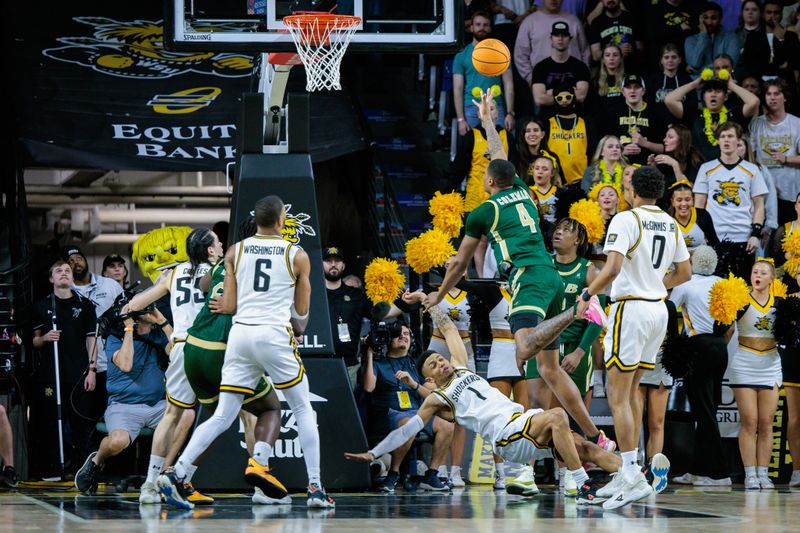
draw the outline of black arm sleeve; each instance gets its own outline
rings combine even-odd
[[[781,267],[786,261],[785,253],[783,252],[782,241],[785,236],[786,229],[785,225],[781,225],[772,233],[767,249],[767,255],[774,260],[775,267]]]
[[[712,219],[706,210],[699,208],[696,210],[697,216],[697,220],[696,222],[703,231],[709,246],[715,247],[720,243],[715,230]]]
[[[470,170],[472,153],[474,146],[474,130],[471,129],[467,134],[459,137],[456,157],[452,165],[452,181],[451,188],[457,188],[460,183],[468,174]]]

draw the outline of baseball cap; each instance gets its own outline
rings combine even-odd
[[[553,24],[551,30],[551,35],[564,35],[571,36],[570,30],[568,24],[563,21],[558,21]]]
[[[323,260],[327,259],[327,258],[335,256],[340,259],[344,259],[344,255],[342,249],[338,247],[334,246],[332,247],[328,247],[323,249]]]
[[[622,86],[625,87],[632,84],[637,84],[644,89],[645,87],[645,83],[641,76],[634,74],[630,74],[624,77]]]
[[[109,266],[114,263],[120,263],[124,265],[127,263],[124,258],[118,254],[112,254],[105,257],[102,264],[102,269],[103,271]]]
[[[86,257],[79,247],[75,246],[68,246],[63,249],[63,259],[68,260],[70,256],[76,254],[82,256],[86,262]]]

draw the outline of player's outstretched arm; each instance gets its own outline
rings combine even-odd
[[[154,285],[135,295],[123,309],[123,313],[140,310],[155,302],[165,295],[169,294],[170,284],[174,270],[170,269],[162,272],[156,280]]]
[[[310,261],[308,255],[304,250],[300,249],[296,254],[293,263],[293,269],[296,280],[294,298],[293,312],[291,322],[296,335],[303,334],[308,323],[310,304],[311,287],[310,280]]]
[[[456,326],[445,312],[437,305],[431,307],[427,310],[432,319],[434,327],[438,328],[444,337],[451,356],[451,363],[456,367],[466,367],[468,358],[466,350],[462,339]]]
[[[222,296],[209,301],[209,308],[213,313],[228,314],[234,314],[237,306],[237,284],[235,268],[236,252],[237,243],[229,247],[225,255],[224,262],[225,273]]]
[[[415,416],[410,419],[406,424],[396,429],[390,433],[377,445],[372,449],[363,453],[357,453],[345,452],[344,457],[349,460],[365,462],[370,462],[381,456],[398,448],[415,436],[418,432],[422,430],[429,420],[438,413],[443,406],[442,401],[437,398],[436,395],[430,395],[425,400]]]
[[[481,93],[480,101],[473,99],[473,103],[477,106],[481,123],[485,131],[488,145],[488,151],[492,160],[497,159],[507,160],[508,157],[502,144],[502,141],[495,127],[494,121],[491,116],[490,105],[494,96],[493,91],[491,88],[486,92]]]

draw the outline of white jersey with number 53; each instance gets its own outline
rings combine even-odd
[[[272,325],[284,327],[290,327],[291,310],[294,300],[295,275],[293,271],[293,261],[299,248],[278,236],[255,235],[237,243],[235,247],[234,269],[237,285],[237,308],[232,322],[250,325]]]
[[[618,252],[625,256],[621,271],[613,282],[610,295],[612,300],[637,299],[656,300],[666,298],[667,292],[662,280],[671,264],[688,260],[689,254],[676,221],[655,205],[648,205],[619,213],[613,217],[608,229],[603,253]]]
[[[178,339],[182,340],[187,337],[188,331],[205,302],[205,295],[200,289],[200,281],[211,267],[208,263],[199,264],[192,276],[190,262],[183,262],[174,267],[170,281],[170,304],[173,320],[173,329],[172,340]]]

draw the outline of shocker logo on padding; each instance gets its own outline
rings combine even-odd
[[[291,214],[292,204],[285,204],[286,217],[285,224],[282,231],[282,235],[283,239],[295,244],[299,242],[301,235],[316,236],[316,233],[313,227],[306,223],[311,219],[310,215],[303,213]]]
[[[253,56],[236,53],[204,52],[177,52],[167,51],[163,48],[164,34],[162,21],[135,20],[131,21],[119,21],[102,17],[73,17],[74,21],[88,26],[93,30],[90,36],[61,37],[57,39],[63,46],[42,50],[43,55],[58,61],[77,64],[105,74],[126,78],[147,79],[167,78],[192,72],[225,77],[245,77],[251,74],[253,66]],[[237,28],[237,22],[222,23],[208,23],[202,31],[211,31],[224,29],[231,30]]]
[[[732,204],[738,206],[740,205],[742,201],[740,195],[742,184],[731,180],[731,181],[720,182],[718,191],[714,191],[713,198],[719,205],[728,205]]]

